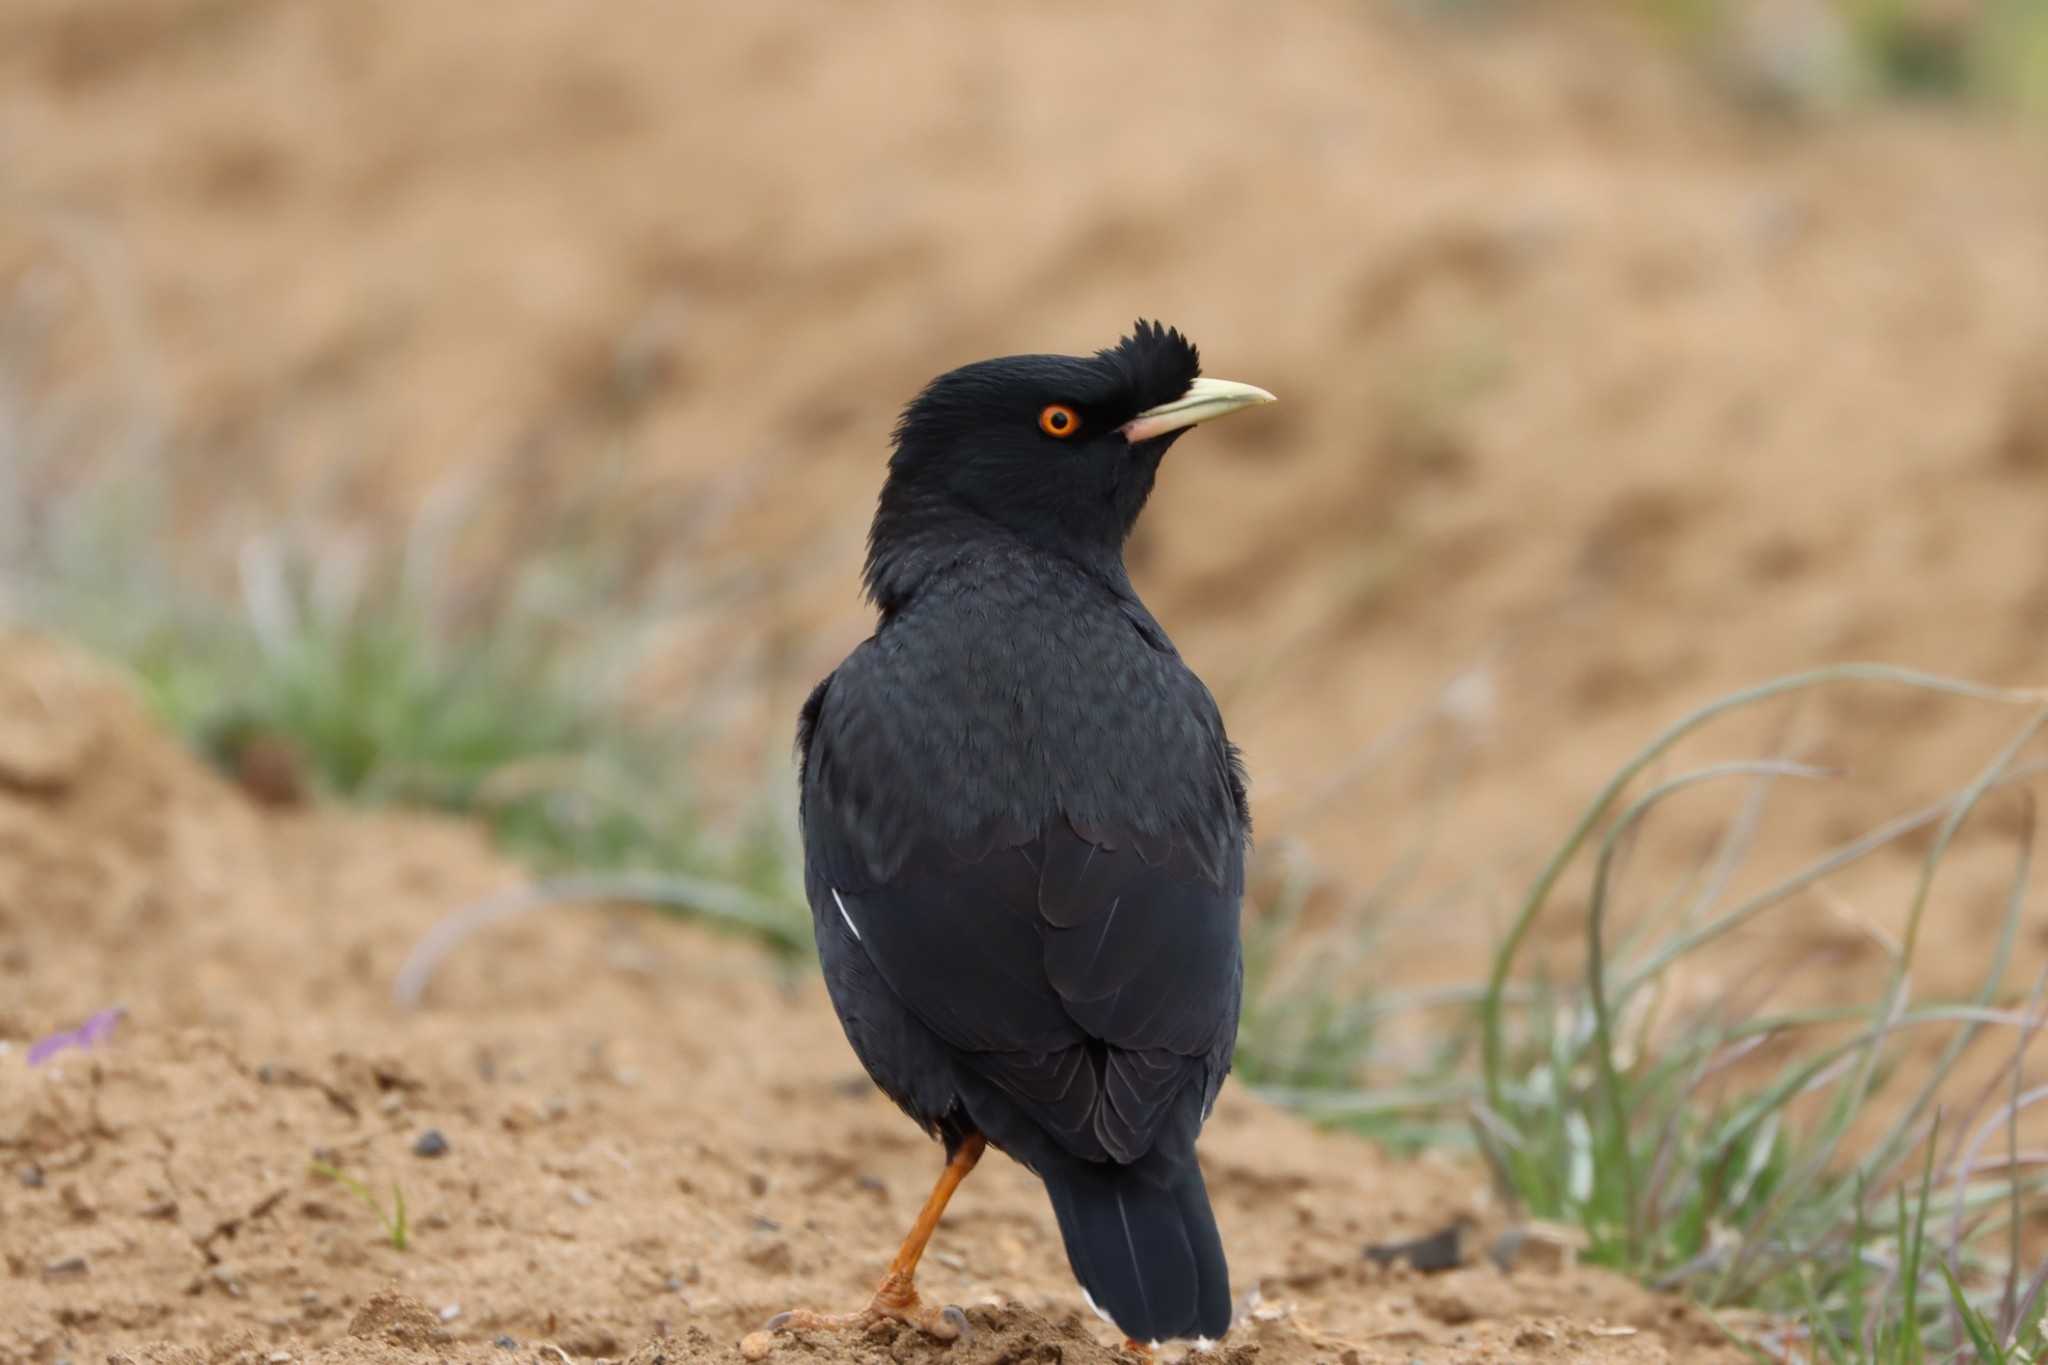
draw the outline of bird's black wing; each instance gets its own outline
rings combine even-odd
[[[1075,1156],[1130,1162],[1144,1155],[1174,1114],[1200,1121],[1227,1069],[1237,1021],[1241,972],[1238,920],[1242,883],[1242,788],[1219,724],[1212,721],[1217,809],[1212,820],[1152,831],[1059,814],[1038,823],[999,819],[949,827],[913,797],[885,808],[883,793],[914,790],[915,775],[894,770],[894,756],[861,727],[858,701],[837,717],[827,682],[805,710],[803,816],[809,889],[822,935],[843,925],[897,1000],[947,1045],[958,1060]]]

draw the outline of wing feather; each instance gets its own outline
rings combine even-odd
[[[1227,1069],[1238,1016],[1241,973],[1238,918],[1243,876],[1242,815],[1228,804],[1217,816],[1231,831],[1137,828],[1094,817],[1082,823],[1058,814],[1035,826],[1014,817],[992,820],[963,834],[903,827],[901,813],[878,812],[873,794],[889,784],[836,754],[829,695],[822,686],[805,712],[803,823],[813,911],[837,919],[843,908],[862,952],[901,1003],[969,1068],[1076,1156],[1130,1162],[1149,1152],[1189,1086],[1199,1087],[1205,1111]],[[1235,776],[1219,738],[1220,789],[1236,796]],[[870,747],[860,753],[866,768],[879,757]]]

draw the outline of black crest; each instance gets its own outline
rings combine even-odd
[[[1135,324],[1132,333],[1113,347],[1098,351],[1095,360],[1114,371],[1119,385],[1131,396],[1136,413],[1180,398],[1202,371],[1197,347],[1174,328],[1140,318]]]

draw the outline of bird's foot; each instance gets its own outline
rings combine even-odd
[[[967,1337],[971,1333],[963,1310],[953,1305],[936,1306],[923,1302],[910,1278],[892,1275],[884,1279],[867,1306],[852,1313],[826,1314],[802,1309],[777,1314],[766,1323],[764,1330],[770,1333],[798,1331],[866,1332],[889,1320],[904,1323],[935,1339],[949,1341]]]

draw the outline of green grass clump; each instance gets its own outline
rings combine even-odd
[[[165,720],[229,770],[252,743],[284,745],[316,787],[346,799],[478,814],[508,844],[548,866],[599,869],[701,865],[705,855],[688,789],[689,757],[682,738],[632,717],[578,622],[560,618],[517,584],[466,623],[448,623],[402,585],[368,584],[341,600],[320,601],[307,587],[316,571],[283,564],[269,570],[263,612],[240,613],[192,605],[112,646],[138,674]]]
[[[1904,94],[1987,99],[2040,112],[2048,110],[2048,10],[2034,0],[1984,0],[1964,5],[1939,5],[1900,0],[1843,0],[1847,31],[1870,84],[1881,90]]]
[[[0,291],[0,619],[73,638],[131,669],[165,722],[228,773],[275,800],[306,794],[457,812],[477,819],[544,877],[573,876],[598,899],[638,899],[740,925],[787,953],[808,951],[811,930],[779,810],[766,802],[714,832],[695,797],[692,724],[717,700],[699,693],[678,706],[654,706],[635,692],[659,628],[679,614],[673,595],[700,609],[719,595],[702,584],[664,585],[634,568],[629,499],[616,487],[621,461],[600,455],[569,499],[535,500],[511,464],[458,470],[428,493],[410,524],[384,539],[357,534],[329,499],[341,475],[294,492],[295,509],[257,534],[236,534],[232,482],[222,482],[197,525],[179,527],[164,420],[152,400],[148,341],[123,276],[60,234],[53,239],[50,272],[85,288]],[[74,375],[45,365],[73,327],[114,338],[113,362]]]
[[[2016,1284],[2022,1200],[2042,1188],[2038,1170],[1980,1159],[1981,1134],[1937,1160],[1941,1085],[1951,1065],[1991,1026],[2012,1027],[2019,1039],[2008,1073],[2016,1084],[2040,999],[2017,1011],[2007,969],[2020,926],[2032,863],[2031,836],[2017,847],[2006,909],[1978,991],[1968,1000],[1914,1001],[1910,969],[1936,875],[1958,831],[1983,801],[2038,771],[2018,759],[2048,720],[2040,694],[1997,691],[1896,669],[1853,664],[1784,678],[1710,704],[1666,730],[1611,781],[1533,885],[1500,948],[1479,1015],[1481,1100],[1473,1112],[1476,1137],[1504,1192],[1535,1216],[1574,1223],[1585,1233],[1589,1257],[1714,1306],[1742,1306],[1802,1320],[1816,1339],[1860,1342],[1858,1359],[1914,1359],[1920,1342],[1965,1347],[1970,1319],[1952,1310],[1945,1274],[1962,1283]],[[1718,765],[1665,780],[1624,802],[1634,783],[1682,738],[1721,714],[1814,686],[1891,685],[2032,706],[2030,717],[1972,781],[1951,797],[1841,845],[1734,905],[1722,904],[1723,873],[1617,936],[1612,925],[1617,855],[1643,820],[1681,790],[1731,779],[1766,786],[1828,775],[1787,762]],[[1673,971],[1691,956],[1848,865],[1921,830],[1933,832],[1880,993],[1872,1000],[1773,1012],[1766,997],[1722,1000],[1674,1021],[1662,998]],[[1564,873],[1590,856],[1584,978],[1520,1008],[1506,994],[1518,953]],[[1887,1119],[1879,1138],[1850,1146],[1849,1130],[1880,1107]],[[1914,1061],[1907,1048],[1930,1033],[1947,1035],[1933,1067]],[[1930,1219],[1948,1238],[1942,1256],[1921,1255]],[[1767,1080],[1734,1080],[1762,1070],[1765,1057],[1782,1057]],[[1909,1175],[1916,1153],[1925,1176],[1916,1188]],[[1741,857],[1733,845],[1718,860],[1725,870]],[[1975,1125],[1988,1094],[1964,1118]]]
[[[708,835],[691,789],[690,736],[676,723],[640,713],[627,695],[637,622],[604,613],[627,589],[604,575],[573,582],[561,567],[571,548],[546,546],[465,621],[452,622],[404,579],[326,604],[308,589],[315,576],[280,568],[268,616],[215,617],[207,628],[153,632],[129,657],[170,722],[231,771],[249,742],[280,741],[304,759],[320,786],[348,799],[461,812],[482,820],[502,844],[582,899],[633,900],[737,924],[783,952],[807,952],[811,935],[796,876],[769,812],[722,840]]]
[[[1963,824],[1990,798],[2032,803],[2023,784],[2044,766],[2020,757],[2048,722],[2048,695],[1973,686],[1889,667],[1850,665],[1783,678],[1709,704],[1660,733],[1597,797],[1522,898],[1483,986],[1420,999],[1358,992],[1354,964],[1369,961],[1372,930],[1336,918],[1303,936],[1300,895],[1286,882],[1249,921],[1244,1077],[1270,1097],[1383,1139],[1444,1141],[1456,1120],[1520,1215],[1577,1228],[1588,1260],[1770,1325],[1743,1338],[1776,1359],[1787,1353],[1890,1364],[1956,1351],[1998,1361],[2038,1359],[2043,1274],[2029,1282],[2017,1235],[2044,1176],[2011,1134],[2020,1112],[2048,1095],[2021,1088],[2021,1060],[2041,1020],[2041,992],[2007,981],[2032,869],[2031,834],[2017,842],[2004,912],[1977,991],[1960,1000],[1913,999],[1910,970],[1938,870]],[[1833,776],[1789,761],[1726,763],[1651,782],[1650,771],[1684,738],[1724,714],[1823,685],[1902,687],[2029,707],[2025,722],[1967,785],[1944,800],[1885,822],[1730,904],[1726,899],[1775,784]],[[1771,981],[1743,982],[1707,1005],[1678,1004],[1674,976],[1700,952],[1855,862],[1915,835],[1929,840],[1882,983],[1871,999],[1774,1009]],[[1658,909],[1617,930],[1615,906],[1623,852],[1655,812],[1685,791],[1732,782],[1750,788],[1748,805],[1701,874],[1652,898]],[[1569,872],[1585,876],[1583,973],[1524,968],[1522,954]],[[1987,1090],[1962,1110],[1943,1111],[1942,1079],[1967,1048],[1992,1044],[1991,1028],[2013,1036],[2004,1102]],[[1389,1065],[1386,1025],[1403,1010],[1467,1004],[1470,1015],[1436,1030],[1442,1048]],[[1931,1067],[1923,1044],[1942,1040]]]
[[[633,695],[642,652],[660,608],[592,532],[564,528],[485,565],[450,566],[451,548],[423,517],[397,545],[304,534],[255,540],[212,559],[172,554],[163,492],[132,473],[57,483],[30,506],[12,543],[0,543],[0,617],[72,637],[132,669],[157,713],[203,755],[250,786],[464,814],[482,821],[503,845],[547,878],[570,877],[589,900],[630,900],[738,925],[786,954],[808,952],[811,929],[777,809],[764,802],[733,831],[713,834],[695,798],[689,713],[647,707]],[[13,486],[35,490],[34,471],[14,470]]]
[[[401,1253],[410,1246],[410,1228],[404,1194],[401,1186],[394,1181],[390,1206],[386,1207],[366,1183],[347,1174],[331,1163],[315,1160],[309,1167],[314,1176],[334,1182],[350,1193],[376,1217],[390,1246]]]
[[[2023,1306],[2013,1304],[2009,1295],[2005,1306],[1994,1317],[1973,1302],[1946,1263],[1939,1266],[1949,1297],[1949,1304],[1978,1360],[1996,1365],[2030,1365],[2048,1358],[2048,1333],[2044,1333],[2043,1310],[2048,1307],[2048,1298],[2040,1294],[2038,1283]],[[1900,1350],[1881,1359],[1912,1362],[1925,1357]],[[1848,1360],[1848,1353],[1834,1342],[1829,1356],[1838,1362]]]
[[[1534,884],[1499,951],[1480,1016],[1485,1147],[1508,1186],[1546,1216],[1569,1216],[1587,1230],[1597,1259],[1693,1290],[1710,1302],[1768,1300],[1782,1273],[1832,1256],[1847,1269],[1845,1233],[1871,1222],[1865,1198],[1888,1190],[1905,1155],[1927,1141],[1937,1087],[1948,1067],[1992,1020],[2021,918],[2031,861],[2031,840],[2020,847],[2000,937],[1990,949],[1984,985],[1972,1001],[1919,1005],[1907,995],[1911,962],[1936,873],[1958,829],[1989,792],[2015,780],[2018,755],[2048,721],[2048,709],[2038,709],[1976,778],[1952,798],[1851,841],[1732,907],[1720,908],[1713,894],[1680,901],[1668,922],[1638,925],[1624,942],[1612,942],[1609,922],[1616,852],[1655,806],[1687,787],[1736,776],[1764,782],[1824,774],[1783,763],[1722,765],[1664,781],[1624,807],[1620,799],[1631,782],[1686,735],[1725,712],[1824,683],[1871,682],[2035,704],[2035,694],[2004,693],[1880,666],[1845,666],[1782,679],[1713,703],[1670,727],[1612,780]],[[1914,831],[1935,829],[1880,999],[1780,1015],[1725,1007],[1671,1028],[1655,1026],[1652,997],[1678,963],[1832,873]],[[1505,992],[1515,957],[1567,867],[1603,824],[1586,913],[1587,977],[1569,997],[1531,1015],[1523,1038],[1510,1043]],[[1955,1025],[1939,1063],[1871,1149],[1845,1161],[1843,1137],[1888,1076],[1909,1033],[1932,1025]],[[1772,1083],[1718,1109],[1699,1098],[1705,1083],[1768,1041],[1794,1041],[1830,1031],[1846,1036],[1800,1052]],[[1795,1106],[1820,1115],[1811,1125],[1794,1122]]]
[[[1831,103],[1847,97],[1959,100],[2048,113],[2048,8],[2035,0],[1982,0],[1961,4],[1929,3],[1925,0],[1834,0],[1820,4],[1745,5],[1737,0],[1630,0],[1630,5],[1685,47],[1705,53],[1748,93],[1797,104]]]

